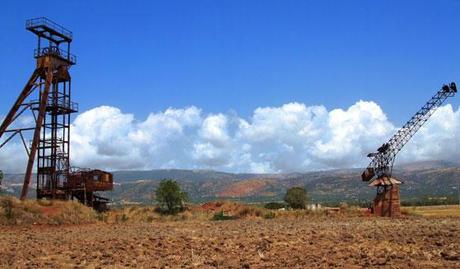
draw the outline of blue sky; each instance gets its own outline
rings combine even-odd
[[[368,162],[366,155],[384,142],[407,120],[445,83],[459,81],[460,1],[261,1],[196,1],[5,1],[0,11],[0,90],[0,116],[5,115],[34,68],[33,52],[36,42],[35,36],[24,29],[26,19],[45,16],[72,30],[74,34],[73,51],[79,61],[72,69],[74,101],[80,102],[80,114],[74,118],[72,133],[72,161],[74,165],[112,170],[169,168],[210,169],[238,172],[287,172],[337,168],[364,167]],[[449,105],[441,108],[401,153],[400,161],[436,160],[459,160],[460,154],[454,146],[460,140],[460,111],[458,98],[450,98]],[[21,171],[26,158],[20,142],[0,153],[0,163],[5,171]]]
[[[82,111],[101,105],[111,105],[140,117],[146,117],[150,112],[161,111],[169,107],[197,106],[210,113],[234,111],[243,117],[249,117],[255,108],[262,106],[277,106],[294,101],[312,105],[322,104],[329,108],[346,108],[361,99],[375,101],[382,107],[392,121],[401,124],[423,104],[442,83],[458,80],[460,72],[459,60],[460,1],[62,1],[57,4],[53,1],[7,1],[2,4],[0,20],[1,38],[0,62],[1,114],[5,113],[32,71],[33,65],[32,52],[35,45],[34,36],[24,30],[25,19],[41,16],[46,16],[74,31],[73,51],[78,57],[78,63],[73,69],[75,101],[79,102]]]

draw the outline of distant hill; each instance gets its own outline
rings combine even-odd
[[[446,168],[453,167],[460,167],[460,163],[458,163],[447,161],[419,161],[421,162],[416,162],[400,165],[402,166],[397,166],[396,169],[402,170],[406,172],[413,171],[429,170]]]
[[[168,170],[134,171],[117,171],[113,172],[116,184],[114,191],[107,194],[116,202],[129,202],[148,203],[152,201],[154,191],[161,180],[166,178],[177,180],[185,191],[189,193],[191,200],[195,202],[202,202],[219,199],[228,199],[249,202],[258,202],[281,201],[287,189],[294,186],[305,186],[313,202],[324,203],[338,203],[343,201],[353,203],[368,203],[375,195],[375,189],[370,187],[360,179],[361,169],[352,169],[282,174],[237,174],[205,170],[188,170],[170,169]],[[460,164],[442,161],[428,161],[406,164],[396,167],[393,173],[394,177],[402,181],[401,192],[403,201],[411,202],[423,199],[444,199],[448,197],[456,199],[460,181]],[[14,193],[19,193],[22,181],[22,175],[10,175],[6,174],[4,182],[7,190]]]
[[[258,202],[281,201],[287,189],[294,186],[303,186],[307,188],[311,199],[315,202],[326,203],[336,203],[344,201],[355,203],[368,203],[375,195],[375,189],[370,187],[360,179],[361,169],[347,169],[343,170],[337,170],[301,173],[277,174],[236,174],[202,170],[193,171],[187,170],[165,170],[118,172],[113,172],[118,184],[112,194],[112,199],[117,200],[146,203],[152,200],[152,195],[160,180],[165,178],[176,179],[194,202],[204,202],[209,200],[224,199],[238,200],[248,202]],[[460,181],[460,164],[443,161],[426,161],[401,165],[395,168],[393,175],[402,181],[401,192],[404,201],[408,202],[432,198],[456,197]]]
[[[208,180],[224,180],[245,179],[252,178],[258,175],[252,174],[236,174],[221,172],[210,170],[191,170],[169,169],[164,169],[162,170],[134,171],[117,171],[113,172],[115,178],[119,178],[123,181],[133,181],[143,179],[158,179],[173,178],[177,180],[207,181]]]

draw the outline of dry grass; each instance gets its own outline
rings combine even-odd
[[[27,200],[22,202],[16,198],[12,197],[0,197],[0,225],[29,225],[33,224],[48,225],[75,224],[95,223],[97,214],[91,209],[77,202],[71,201],[45,201]]]
[[[99,220],[109,224],[118,223],[139,223],[166,222],[170,222],[190,220],[200,220],[202,221],[207,220],[206,215],[201,212],[196,211],[189,208],[182,212],[175,215],[169,215],[161,214],[156,207],[148,206],[133,206],[124,208],[114,209],[109,211],[98,215]]]
[[[189,206],[185,211],[175,215],[166,215],[158,213],[158,211],[155,207],[147,206],[139,206],[127,207],[119,209],[115,209],[98,216],[100,220],[107,223],[135,223],[144,222],[148,223],[157,222],[180,221],[209,221],[214,219],[215,214],[222,214],[229,217],[228,219],[266,219],[275,218],[277,213],[274,211],[249,205],[232,202],[222,201],[207,203],[201,206],[197,205]]]
[[[251,205],[227,201],[210,202],[203,205],[197,205],[189,206],[185,211],[175,215],[166,215],[159,213],[156,207],[150,206],[136,206],[114,209],[104,213],[96,213],[91,209],[76,202],[66,201],[39,201],[29,200],[22,202],[12,197],[5,197],[0,199],[1,210],[0,215],[0,225],[43,224],[50,224],[54,225],[67,224],[80,224],[100,222],[109,224],[132,223],[146,223],[187,221],[204,222],[214,220],[259,219],[266,219],[283,218],[292,219],[305,218],[309,219],[316,218],[343,218],[363,215],[358,209],[349,207],[343,208],[336,212],[332,212],[326,209],[313,211],[307,210],[295,210],[285,211],[271,210]]]
[[[218,202],[212,203],[212,208],[204,208],[200,206],[190,206],[185,211],[175,215],[166,215],[159,213],[156,207],[148,206],[135,206],[118,209],[114,209],[104,213],[97,213],[90,208],[83,205],[77,202],[69,201],[65,201],[27,200],[22,202],[13,197],[0,197],[0,225],[29,225],[33,224],[48,225],[77,224],[84,224],[100,222],[112,224],[117,223],[142,223],[188,221],[210,221],[216,212],[223,212],[227,215],[231,215],[234,219],[267,218],[274,218],[276,215],[269,210],[242,204],[230,202]]]
[[[404,207],[402,210],[410,215],[416,215],[426,217],[438,217],[442,218],[449,217],[460,217],[460,206],[456,205],[452,205],[448,206],[435,206],[413,207]]]
[[[163,215],[153,206],[135,206],[111,210],[105,213],[99,214],[87,207],[77,202],[67,201],[42,201],[29,200],[22,202],[13,197],[0,197],[0,225],[28,225],[35,224],[48,225],[102,223],[112,224],[117,223],[148,223],[184,221],[203,222],[214,220],[256,219],[325,219],[329,218],[336,219],[342,219],[366,216],[366,212],[361,209],[344,205],[339,208],[331,209],[326,208],[318,210],[291,210],[285,211],[271,210],[255,206],[233,202],[225,201],[210,202],[203,205],[197,205],[189,206],[185,211],[175,215]],[[437,206],[435,207],[407,207],[402,209],[405,216],[437,217],[460,217],[460,206]]]

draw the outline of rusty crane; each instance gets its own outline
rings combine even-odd
[[[37,36],[37,47],[34,51],[34,57],[36,61],[36,67],[11,109],[0,126],[0,138],[3,138],[0,149],[16,137],[20,137],[28,156],[27,166],[20,198],[24,200],[27,196],[30,183],[32,179],[34,165],[36,165],[36,193],[37,199],[77,199],[81,202],[99,209],[105,208],[108,200],[95,194],[99,191],[113,190],[113,179],[111,174],[100,170],[74,169],[70,167],[70,136],[71,114],[78,112],[78,104],[72,101],[72,81],[69,71],[72,66],[76,64],[76,56],[70,53],[73,36],[72,32],[50,20],[43,17],[26,21],[26,29]],[[31,111],[34,118],[34,126],[24,127],[14,127],[19,118],[27,111]],[[32,132],[32,142],[29,144],[25,136],[27,132]]]
[[[367,155],[372,160],[368,167],[362,174],[362,180],[367,182],[371,181],[371,186],[377,187],[377,195],[373,204],[373,209],[375,215],[382,216],[387,216],[391,217],[400,215],[400,199],[399,184],[402,183],[392,177],[393,164],[397,155],[415,134],[429,119],[440,105],[442,105],[447,98],[454,96],[457,92],[456,84],[452,82],[448,85],[444,85],[404,126],[396,132],[394,136],[380,147],[374,152]]]

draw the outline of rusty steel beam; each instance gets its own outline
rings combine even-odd
[[[40,94],[40,100],[39,113],[37,118],[36,125],[33,138],[32,146],[29,153],[29,157],[27,166],[22,190],[20,200],[24,200],[27,198],[28,190],[30,183],[32,175],[32,171],[34,164],[35,159],[38,145],[40,140],[40,136],[43,122],[45,117],[47,103],[53,77],[53,70],[52,66],[51,59],[48,58],[46,70],[46,79],[44,91]]]
[[[22,131],[31,131],[36,129],[33,127],[29,127],[27,128],[23,128],[13,129],[9,129],[4,132],[5,133],[14,133]]]
[[[10,141],[19,133],[20,133],[20,130],[17,130],[13,132],[13,134],[8,137],[4,142],[0,144],[0,148],[2,148],[4,146]]]
[[[1,138],[7,129],[14,120],[17,112],[23,103],[26,98],[30,95],[33,90],[33,88],[34,84],[40,73],[38,67],[33,73],[13,106],[10,110],[0,127],[0,138]]]
[[[29,148],[28,147],[25,139],[23,133],[22,135],[22,131],[19,131],[20,136],[23,143],[25,149],[28,156],[30,156]]]

